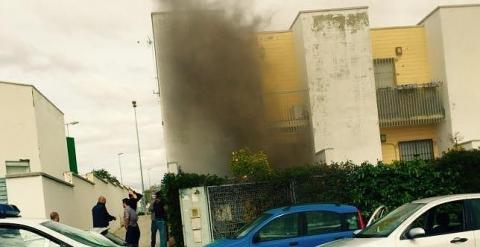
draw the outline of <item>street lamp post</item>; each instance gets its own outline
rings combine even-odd
[[[65,124],[67,132],[67,137],[71,136],[69,134],[69,126],[71,125],[75,125],[80,123],[77,121],[71,121],[73,122],[65,123]]]
[[[136,101],[132,101],[132,105],[134,110],[135,122],[136,131],[137,143],[138,152],[140,169],[141,179],[142,193],[143,195],[145,190],[144,187],[143,169],[142,166],[141,153],[139,137],[138,126],[137,116],[136,109],[137,106]],[[145,213],[145,197],[142,197],[141,202],[142,209]]]
[[[118,161],[119,165],[120,175],[121,183],[124,184],[123,180],[123,176],[121,162],[121,156],[125,154],[123,153],[119,153],[117,154],[118,158]]]

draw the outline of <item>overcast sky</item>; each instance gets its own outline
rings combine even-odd
[[[146,42],[152,35],[150,12],[162,10],[158,2],[148,0],[0,0],[0,81],[8,81],[33,84],[65,113],[65,122],[80,121],[79,125],[70,127],[70,134],[76,138],[79,168],[82,173],[96,169],[104,168],[119,177],[117,153],[123,152],[122,162],[125,182],[139,189],[140,180],[133,111],[130,100],[138,100],[138,113],[145,181],[148,187],[150,172],[151,184],[159,183],[166,168],[163,142],[159,101],[154,93],[157,89],[156,85],[153,52]],[[479,0],[268,0],[247,0],[252,3],[250,11],[270,21],[264,27],[269,30],[283,30],[288,28],[299,10],[332,8],[354,6],[369,6],[371,27],[415,24],[438,5],[472,3],[480,3]]]

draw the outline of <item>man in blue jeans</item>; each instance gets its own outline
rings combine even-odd
[[[158,191],[155,195],[155,199],[150,207],[152,224],[151,222],[151,247],[155,247],[156,241],[156,234],[158,229],[160,236],[160,247],[167,247],[167,220],[165,208],[165,203],[161,195],[161,191]]]

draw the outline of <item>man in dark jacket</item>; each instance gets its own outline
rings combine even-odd
[[[104,196],[100,196],[97,203],[92,209],[93,227],[96,228],[100,228],[107,227],[109,226],[109,222],[113,220],[116,220],[116,217],[110,215],[107,210],[105,205],[106,203],[106,199]]]
[[[151,246],[154,247],[156,246],[156,235],[158,230],[160,237],[160,247],[167,247],[168,239],[167,223],[166,204],[162,196],[161,191],[158,191],[155,195],[155,199],[152,203],[150,207],[151,217],[152,222],[151,223]]]

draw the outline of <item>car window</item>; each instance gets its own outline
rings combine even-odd
[[[291,214],[283,216],[273,220],[265,226],[258,232],[257,236],[257,240],[261,242],[263,241],[267,241],[283,239],[295,237],[299,236],[299,231],[298,222],[299,218],[298,214]]]
[[[362,231],[354,237],[361,238],[372,238],[387,237],[396,229],[407,219],[413,214],[422,208],[426,204],[418,203],[408,203],[396,209],[377,221],[367,227]]]
[[[361,229],[359,218],[359,214],[357,213],[346,213],[345,215],[344,213],[345,223],[346,224],[345,229],[347,231],[354,231],[360,229]]]
[[[239,239],[237,238],[241,238],[248,234],[251,230],[272,216],[271,214],[265,213],[253,221],[248,224],[247,224],[240,229],[233,237],[234,238]]]
[[[60,247],[60,245],[52,241],[51,240],[31,231],[12,226],[6,227],[0,226],[0,246],[31,247]]]
[[[85,231],[72,227],[59,223],[51,221],[47,221],[40,224],[44,226],[71,239],[88,246],[97,247],[117,247],[117,245],[103,236],[92,232]]]
[[[469,205],[471,213],[471,228],[474,230],[479,230],[480,228],[480,199],[476,199],[472,200],[469,200],[467,201]]]
[[[309,212],[305,213],[307,226],[307,235],[316,235],[333,232],[338,232],[342,230],[342,219],[340,214],[334,212],[322,211],[318,211],[316,212]]]
[[[408,229],[419,228],[425,229],[426,237],[447,234],[459,232],[464,231],[465,227],[464,220],[464,205],[463,201],[456,201],[447,203],[434,207],[423,214],[414,221]]]

